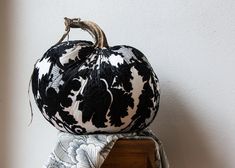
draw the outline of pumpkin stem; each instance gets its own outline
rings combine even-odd
[[[90,21],[81,21],[81,19],[80,18],[70,19],[66,17],[65,18],[65,32],[61,38],[58,42],[57,44],[61,43],[69,33],[71,27],[72,28],[81,28],[81,29],[86,31],[92,36],[95,41],[94,46],[96,48],[102,48],[104,47],[108,48],[108,45],[106,37],[104,33],[100,27],[95,23]]]

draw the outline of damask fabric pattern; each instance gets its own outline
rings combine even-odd
[[[51,47],[35,65],[32,77],[32,89],[34,97],[39,108],[44,117],[54,126],[61,131],[75,134],[98,133],[109,133],[132,132],[141,130],[147,127],[154,119],[158,111],[160,98],[159,86],[159,82],[157,77],[147,59],[140,51],[132,47],[123,45],[106,48],[95,48],[91,42],[83,41],[67,41]]]
[[[122,138],[127,139],[150,139],[154,140],[156,149],[156,154],[155,158],[156,168],[169,168],[169,164],[162,144],[160,140],[149,130],[145,130],[138,133],[114,134],[101,134],[79,135],[75,135],[67,133],[61,132],[58,135],[59,140],[54,150],[49,157],[48,161],[43,168],[100,168],[102,164],[108,155],[117,140]]]

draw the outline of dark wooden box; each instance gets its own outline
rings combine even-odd
[[[106,159],[101,167],[102,168],[154,168],[155,164],[154,162],[155,158],[155,144],[153,140],[144,139],[140,140],[136,140],[130,139],[129,140],[125,139],[122,139],[117,141]]]

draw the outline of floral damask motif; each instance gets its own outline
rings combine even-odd
[[[62,163],[58,161],[55,157],[56,156],[52,154],[49,156],[49,160],[47,166],[43,167],[46,168],[66,168],[66,166]]]
[[[72,140],[69,144],[68,151],[68,155],[72,162],[78,167],[84,167],[93,168],[100,167],[102,164],[105,158],[103,157],[107,156],[104,154],[103,156],[103,149],[113,140],[118,138],[116,137],[115,139],[115,135],[104,135],[106,136],[100,135],[86,135],[88,136],[83,136],[83,138],[78,139],[76,138]]]
[[[101,158],[100,158],[99,151],[101,151],[102,147],[93,143],[89,143],[76,139],[71,142],[70,142],[68,150],[68,155],[72,161],[72,162],[76,164],[77,167],[86,167],[87,163],[89,163],[89,167],[95,167],[95,165],[100,165],[99,163],[100,159],[101,159],[104,160]]]
[[[148,127],[154,119],[158,110],[160,97],[159,82],[157,77],[147,59],[140,51],[132,47],[123,45],[99,49],[95,48],[90,42],[84,41],[68,41],[51,47],[35,65],[31,80],[32,80],[32,90],[37,105],[45,118],[54,126],[61,131],[64,131],[78,135],[92,133],[123,133],[139,131]]]

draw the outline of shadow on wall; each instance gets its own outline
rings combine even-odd
[[[6,60],[9,58],[8,48],[9,40],[8,41],[9,34],[9,30],[7,27],[8,23],[7,18],[7,14],[9,10],[9,1],[5,0],[1,0],[0,3],[0,18],[1,22],[0,29],[0,40],[1,38],[0,47],[0,80],[1,78],[0,86],[0,110],[1,108],[0,115],[0,136],[1,134],[0,143],[0,168],[8,168],[8,158],[9,154],[7,148],[10,146],[7,146],[8,136],[8,131],[7,122],[8,124],[7,117],[8,112],[9,114],[9,109],[10,105],[9,102],[10,99],[8,95],[8,92],[10,89],[8,85],[9,73],[9,66],[8,62],[10,61]]]
[[[156,118],[155,122],[152,126],[153,131],[157,133],[162,141],[167,155],[170,163],[170,167],[175,168],[215,168],[228,167],[224,161],[222,157],[218,157],[222,154],[214,153],[213,147],[210,143],[208,139],[208,135],[204,134],[203,133],[202,129],[208,129],[201,126],[196,115],[197,111],[192,111],[188,105],[184,101],[182,97],[174,89],[170,88],[162,88],[160,110]],[[164,84],[161,85],[164,86]]]

